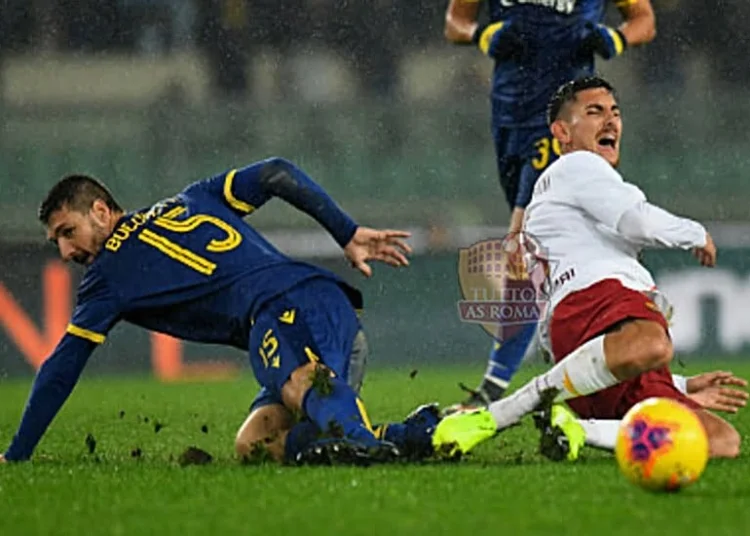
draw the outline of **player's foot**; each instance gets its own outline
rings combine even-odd
[[[396,446],[389,442],[383,441],[378,441],[371,445],[367,445],[345,438],[331,438],[317,441],[298,454],[296,458],[297,465],[322,465],[326,466],[339,465],[369,466],[374,464],[395,462],[399,459],[400,454]]]
[[[438,457],[446,459],[458,459],[464,454],[469,452],[478,444],[494,436],[498,433],[495,421],[490,412],[485,407],[466,411],[458,412],[443,418],[437,426],[432,438],[432,442],[435,453]]]
[[[541,434],[540,441],[540,453],[552,461],[573,461],[577,459],[586,439],[585,432],[574,413],[563,404],[547,404],[546,407],[542,407],[534,416],[535,425]]]
[[[436,403],[430,403],[418,407],[407,416],[403,422],[405,426],[405,434],[403,444],[399,444],[401,455],[410,461],[420,461],[430,457],[433,453],[432,437],[438,424],[441,419],[439,405]]]

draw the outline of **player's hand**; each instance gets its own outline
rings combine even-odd
[[[6,459],[5,459],[3,454],[0,454],[0,464],[6,463]]]
[[[585,56],[589,56],[596,54],[606,60],[613,58],[622,54],[626,49],[628,44],[626,39],[620,30],[601,24],[595,24],[590,22],[586,24],[583,36],[579,50],[579,53]]]
[[[692,249],[693,254],[699,261],[702,266],[711,267],[715,266],[716,263],[717,253],[716,247],[709,233],[706,231],[706,244],[702,247]]]
[[[730,385],[740,387],[747,387],[748,383],[747,381],[734,375],[731,371],[714,371],[701,374],[687,378],[686,386],[688,394],[699,392],[710,387]]]
[[[368,278],[372,275],[372,269],[367,262],[373,260],[380,261],[395,267],[408,266],[409,264],[406,254],[410,254],[413,250],[403,239],[411,236],[410,232],[397,230],[378,230],[365,227],[359,227],[350,241],[344,248],[345,255],[352,265]]]
[[[747,392],[732,387],[747,387],[747,381],[734,375],[727,371],[715,371],[694,376],[687,379],[687,396],[692,399],[706,409],[734,413],[745,406],[749,396]]]
[[[479,25],[474,32],[472,40],[484,54],[498,61],[504,61],[512,59],[519,60],[529,53],[526,43],[521,34],[520,28],[517,23],[511,23],[507,21],[500,21],[485,25]]]

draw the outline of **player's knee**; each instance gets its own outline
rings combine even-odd
[[[729,423],[725,423],[723,427],[709,436],[709,442],[710,456],[717,458],[735,458],[740,455],[741,437],[738,431]]]
[[[637,374],[665,366],[671,362],[673,355],[673,345],[665,330],[658,322],[638,320],[624,325],[620,332],[612,333],[614,352],[618,358],[614,361],[616,371],[622,373],[622,377],[630,377]]]
[[[252,449],[252,442],[238,434],[235,440],[235,452],[239,459],[243,459],[249,455]]]
[[[283,460],[285,439],[294,422],[292,414],[283,405],[274,403],[254,409],[243,423],[236,434],[234,445],[235,451],[240,460],[245,461]]]
[[[242,461],[258,461],[273,460],[279,462],[283,462],[283,444],[278,437],[268,436],[261,438],[250,439],[244,438],[238,436],[235,440],[235,452],[238,458]]]
[[[644,348],[641,357],[641,366],[642,370],[652,370],[669,365],[673,357],[673,346],[671,341],[665,332],[661,330],[649,336],[644,342]]]

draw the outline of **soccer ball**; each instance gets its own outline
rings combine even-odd
[[[705,468],[708,458],[708,440],[704,427],[694,412],[682,404],[674,400],[663,398],[650,398],[635,405],[628,411],[621,423],[615,449],[616,458],[621,472],[632,482],[649,490],[662,491],[675,491],[690,485],[700,477]]]

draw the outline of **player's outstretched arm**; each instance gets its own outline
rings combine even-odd
[[[96,344],[89,340],[66,334],[51,355],[40,368],[37,374],[18,430],[10,446],[3,456],[4,461],[23,461],[28,460],[50,424],[75,386],[86,363]]]
[[[348,244],[355,232],[357,225],[333,200],[322,187],[296,165],[286,159],[274,157],[253,164],[238,170],[232,170],[223,177],[217,177],[203,184],[211,193],[220,197],[241,214],[248,214],[262,205],[271,198],[276,197],[280,198],[313,218],[325,228],[342,248]]]
[[[373,260],[383,262],[395,267],[408,266],[409,262],[406,255],[412,252],[411,247],[402,239],[410,237],[410,232],[397,230],[380,230],[363,227],[359,227],[350,241],[344,248],[345,255],[352,265],[368,278],[372,275],[372,268],[367,262]]]
[[[562,164],[561,172],[565,173],[572,203],[582,209],[595,220],[616,231],[631,243],[640,247],[678,248],[700,252],[700,260],[708,267],[715,263],[716,251],[710,236],[702,225],[695,221],[677,216],[648,202],[644,193],[635,185],[625,182],[620,174],[600,156],[588,151],[580,151],[567,156]]]
[[[661,208],[651,204],[644,200],[624,212],[617,223],[617,231],[633,242],[645,246],[690,249],[703,266],[710,267],[715,266],[717,253],[714,243],[710,235],[701,224],[692,220],[676,216]]]

